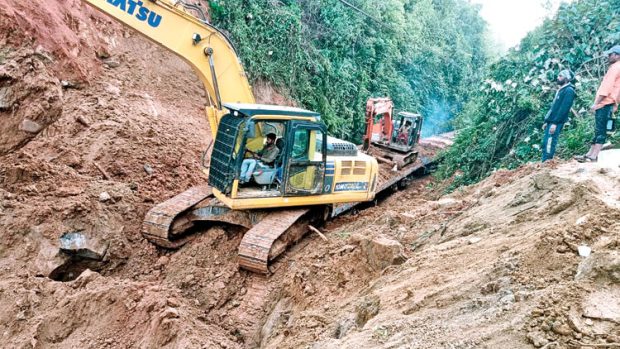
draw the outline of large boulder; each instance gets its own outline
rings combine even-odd
[[[382,270],[391,265],[399,265],[405,262],[406,260],[403,247],[398,241],[391,239],[383,235],[371,239],[366,237],[353,237],[352,243],[359,245],[363,254],[367,259],[368,264],[375,270]]]

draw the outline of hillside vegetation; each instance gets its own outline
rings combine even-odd
[[[479,87],[455,122],[455,128],[460,130],[455,144],[448,153],[441,174],[445,179],[456,173],[454,186],[476,182],[498,168],[515,168],[525,162],[539,159],[543,120],[557,88],[555,80],[560,70],[568,68],[576,73],[577,98],[573,107],[572,118],[563,131],[559,144],[559,156],[565,158],[577,153],[585,152],[593,133],[593,115],[589,112],[597,87],[607,68],[607,59],[601,54],[613,45],[620,42],[620,0],[581,0],[562,5],[555,17],[548,20],[524,39],[518,48],[514,48],[504,57],[490,67],[488,74],[481,82],[477,83]]]
[[[445,130],[448,125],[444,122],[459,110],[468,98],[471,86],[480,80],[488,61],[486,45],[486,25],[479,15],[479,8],[463,0],[359,0],[354,2],[333,0],[308,1],[238,0],[211,0],[210,4],[212,19],[215,25],[228,31],[240,55],[253,83],[265,79],[301,106],[320,112],[333,135],[359,142],[364,129],[364,111],[366,99],[372,96],[390,96],[398,109],[422,112],[427,118],[426,131]]]

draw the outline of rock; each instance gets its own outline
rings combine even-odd
[[[552,331],[557,334],[565,336],[567,336],[571,334],[571,328],[566,324],[560,322],[556,322],[552,327]]]
[[[112,95],[116,96],[120,96],[120,91],[121,93],[120,87],[111,84],[107,84],[105,88],[105,91]]]
[[[61,251],[69,255],[76,256],[83,258],[100,261],[103,260],[107,252],[109,245],[110,244],[98,238],[90,236],[82,232],[69,232],[62,235],[59,240]]]
[[[407,260],[403,252],[403,246],[398,241],[392,240],[382,235],[371,240],[363,238],[359,242],[362,252],[366,255],[369,265],[376,270],[382,270],[391,265],[398,265],[403,263]]]
[[[469,238],[468,244],[475,244],[481,241],[482,241],[482,239],[478,237],[474,237],[470,239]]]
[[[155,265],[155,267],[160,269],[167,265],[169,262],[169,258],[166,256],[161,256],[157,261]]]
[[[180,306],[180,302],[175,298],[168,298],[167,301],[167,305],[174,308],[178,308]]]
[[[21,123],[19,127],[20,130],[30,133],[36,134],[42,130],[43,126],[36,122],[29,119],[24,119]]]
[[[578,225],[582,225],[588,222],[588,215],[584,216],[583,216],[578,219],[575,224]]]
[[[596,319],[610,321],[617,323],[620,323],[620,286],[616,286],[609,289],[605,289],[597,291],[586,296],[582,303],[583,315],[584,316],[591,319]]]
[[[150,176],[151,175],[153,175],[154,171],[152,167],[148,164],[145,164],[144,167],[145,172]]]
[[[65,89],[71,89],[71,88],[75,89],[79,89],[82,87],[81,84],[66,80],[61,80],[61,87]]]
[[[70,258],[70,257],[65,254],[60,254],[57,246],[52,245],[48,239],[41,239],[39,252],[38,253],[31,265],[36,276],[48,276],[56,269],[65,264]]]
[[[96,56],[100,59],[104,60],[110,58],[110,53],[106,51],[104,50],[106,49],[103,49],[96,51]]]
[[[567,317],[567,323],[572,330],[579,333],[585,333],[585,330],[583,329],[583,325],[580,318],[576,315],[573,313],[569,313]]]
[[[595,253],[585,259],[579,264],[575,278],[576,281],[581,281],[585,279],[608,281],[608,280],[614,283],[620,283],[620,252],[612,251],[613,252]]]
[[[332,336],[337,339],[339,339],[344,338],[347,334],[355,325],[355,316],[351,315],[337,322]]]
[[[353,251],[358,247],[354,245],[345,245],[337,251],[336,250],[336,254],[341,255],[352,252]]]
[[[539,348],[549,343],[549,342],[542,333],[538,332],[529,332],[527,335],[527,339],[537,348]]]
[[[111,200],[112,198],[109,193],[105,192],[101,192],[99,196],[99,201],[102,202],[106,202]]]
[[[511,292],[504,296],[500,299],[500,303],[505,304],[511,304],[515,302],[516,300],[516,299],[513,293]]]
[[[120,66],[121,64],[119,61],[114,59],[108,58],[103,61],[104,65],[105,65],[110,68],[116,68]]]
[[[361,328],[371,319],[375,317],[379,313],[380,307],[380,301],[379,297],[375,296],[371,296],[366,298],[360,303],[356,306],[356,317],[355,321],[357,325]]]
[[[174,318],[179,318],[180,316],[180,314],[178,310],[174,308],[170,307],[168,307],[161,315],[160,317],[163,319]]]
[[[14,102],[13,99],[12,94],[13,96],[12,90],[10,86],[8,86],[0,88],[0,110],[6,110],[10,109]]]
[[[74,282],[75,289],[76,288],[82,288],[86,286],[88,284],[100,277],[100,274],[96,272],[89,269],[87,269],[81,273]]]

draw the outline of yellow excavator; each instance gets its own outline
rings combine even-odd
[[[156,245],[167,248],[178,248],[192,239],[191,228],[200,222],[217,222],[241,226],[247,229],[239,247],[239,267],[255,272],[269,273],[269,263],[305,233],[310,221],[329,217],[339,211],[338,205],[374,200],[377,184],[378,164],[376,159],[359,151],[354,144],[328,136],[318,113],[298,108],[256,104],[250,85],[233,45],[221,31],[208,23],[193,16],[182,1],[159,0],[82,0],[90,5],[174,53],[191,65],[203,83],[207,93],[208,104],[206,114],[214,139],[210,160],[208,184],[194,187],[154,207],[147,213],[143,225],[143,235]],[[262,149],[268,135],[278,149],[276,158],[270,163],[256,162],[248,183],[240,184],[243,162]]]

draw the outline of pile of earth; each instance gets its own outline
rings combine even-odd
[[[618,310],[611,305],[618,296],[619,169],[596,165],[560,164],[555,168],[530,165],[513,172],[500,171],[482,183],[447,196],[429,179],[417,182],[369,210],[344,216],[322,228],[327,241],[311,234],[277,260],[269,278],[237,270],[236,251],[242,234],[236,229],[217,227],[200,232],[195,240],[177,251],[160,250],[142,238],[139,230],[145,213],[155,204],[207,179],[201,171],[201,158],[212,137],[202,111],[206,100],[201,84],[185,63],[130,31],[122,29],[76,0],[35,2],[0,0],[0,223],[3,233],[0,243],[0,323],[4,348],[128,347],[209,348],[300,347],[431,347],[577,347],[581,344],[618,343]],[[59,251],[61,235],[76,231],[106,248],[103,261],[75,261]],[[292,105],[264,81],[254,87],[260,101]],[[575,249],[583,244],[593,249],[590,258],[579,257]]]

